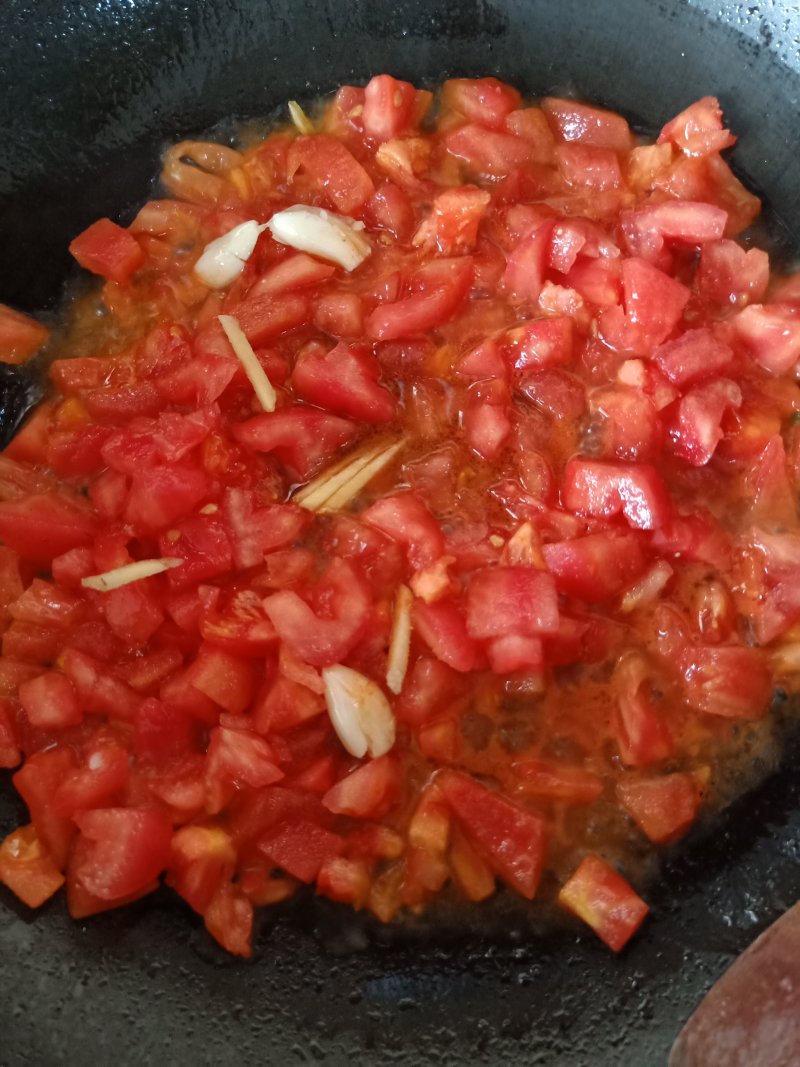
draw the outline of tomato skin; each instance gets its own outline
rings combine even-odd
[[[578,459],[569,460],[565,470],[562,497],[565,506],[575,512],[606,518],[622,513],[632,527],[645,530],[659,528],[667,521],[671,513],[671,507],[666,487],[654,467],[642,464],[629,465]]]
[[[15,830],[0,843],[0,881],[30,908],[37,908],[61,888],[65,881],[64,876],[43,847],[32,824]]]
[[[467,775],[452,771],[443,771],[436,776],[436,783],[444,798],[458,819],[465,833],[495,873],[528,900],[535,896],[539,883],[546,844],[545,823],[540,817],[514,804],[500,795],[486,788]]]
[[[616,870],[596,855],[588,854],[562,888],[558,898],[560,904],[586,922],[603,941],[615,952],[619,952],[638,929],[650,909]]]
[[[674,753],[674,744],[667,726],[652,701],[650,678],[652,671],[646,659],[636,652],[628,652],[617,664],[614,674],[614,684],[617,696],[616,735],[622,761],[626,766],[647,766],[667,758]]]
[[[107,218],[103,218],[94,223],[75,238],[69,245],[69,250],[81,266],[94,273],[121,284],[126,282],[144,263],[144,253],[136,237]]]

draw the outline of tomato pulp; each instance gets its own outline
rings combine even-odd
[[[549,894],[619,951],[645,918],[635,857],[681,838],[701,813],[718,807],[730,765],[765,728],[775,688],[797,689],[800,568],[797,485],[800,474],[800,285],[771,276],[768,255],[741,237],[760,209],[719,153],[734,142],[712,97],[669,121],[654,144],[637,139],[621,116],[571,100],[548,98],[534,105],[494,78],[448,80],[438,97],[383,74],[363,88],[344,87],[310,119],[293,104],[294,124],[234,147],[186,141],[166,152],[162,198],[146,203],[128,228],[103,218],[71,243],[76,260],[102,279],[101,289],[77,303],[50,346],[50,394],[0,459],[0,755],[31,815],[0,847],[0,880],[34,907],[65,885],[70,912],[79,919],[149,894],[164,876],[230,952],[249,955],[254,908],[284,900],[302,886],[387,920],[447,893],[484,901],[502,884],[525,899]],[[48,339],[43,326],[0,307],[0,360],[21,363]]]

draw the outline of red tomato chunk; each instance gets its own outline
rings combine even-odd
[[[0,362],[23,363],[47,343],[50,393],[0,459],[0,767],[8,768],[29,815],[0,845],[0,882],[34,908],[65,886],[69,913],[81,919],[149,895],[163,880],[199,914],[211,936],[233,955],[251,955],[255,912],[307,889],[389,922],[447,892],[480,902],[500,891],[558,900],[618,952],[642,923],[648,907],[604,856],[628,870],[642,869],[642,852],[676,842],[729,797],[730,782],[769,735],[772,693],[800,691],[800,432],[800,285],[771,276],[768,253],[736,239],[760,208],[718,153],[734,144],[715,98],[699,100],[665,125],[656,144],[639,143],[623,116],[567,98],[532,102],[495,77],[449,79],[438,97],[384,73],[361,88],[345,86],[313,114],[241,148],[187,141],[166,153],[163,182],[171,198],[147,202],[128,229],[103,218],[73,239],[71,253],[103,286],[67,309],[68,329],[54,331],[0,304]],[[254,248],[233,258],[228,278],[208,273],[204,248],[258,226]],[[289,208],[312,227],[337,225],[342,247],[291,237],[273,218]]]

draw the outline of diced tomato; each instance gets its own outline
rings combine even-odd
[[[701,799],[697,782],[693,775],[688,773],[673,773],[655,778],[623,779],[617,783],[616,792],[619,799],[648,838],[657,843],[666,843],[674,841],[683,836],[695,820]]]
[[[370,606],[370,596],[365,581],[351,565],[342,559],[334,559],[323,576],[316,592],[319,598],[324,597],[328,607],[327,615],[316,614],[312,607],[293,590],[281,590],[265,599],[264,607],[280,636],[301,659],[318,667],[340,662],[356,644],[367,625]]]
[[[724,434],[722,427],[723,418],[727,411],[738,408],[743,400],[741,390],[735,382],[726,378],[718,378],[708,383],[697,387],[684,395],[678,403],[673,422],[667,428],[673,452],[682,459],[693,466],[703,466],[709,462]]]
[[[648,906],[633,890],[624,878],[612,867],[596,855],[588,854],[562,888],[558,897],[559,903],[587,923],[601,939],[615,952],[619,952],[639,928],[649,910]]]
[[[296,477],[305,481],[343,445],[352,441],[359,432],[355,423],[325,412],[295,405],[272,412],[259,415],[233,427],[234,436],[245,446],[256,451],[274,452]]]
[[[477,653],[475,642],[468,632],[464,616],[456,604],[449,600],[445,599],[429,604],[416,598],[413,607],[413,626],[437,658],[443,663],[457,671],[465,672],[473,669],[476,661]]]
[[[496,873],[512,888],[528,899],[535,897],[539,883],[546,844],[545,824],[541,817],[516,805],[464,774],[448,771],[439,774],[436,779],[437,786],[458,819],[464,831],[479,852]]]
[[[204,914],[224,883],[229,881],[233,873],[236,860],[236,852],[231,837],[221,827],[214,825],[190,825],[179,828],[172,837],[168,882],[200,914]]]
[[[663,428],[653,402],[639,390],[622,386],[596,390],[590,396],[590,408],[604,420],[603,429],[604,453],[626,460],[653,459],[663,442]]]
[[[623,260],[622,273],[625,314],[618,308],[610,308],[603,311],[600,318],[600,329],[603,336],[612,347],[619,349],[629,349],[637,354],[649,356],[652,348],[664,341],[679,323],[691,293],[686,287],[640,257],[631,257]]]
[[[79,701],[85,712],[103,714],[129,721],[133,718],[142,698],[111,674],[106,665],[73,647],[69,647],[62,654],[61,663],[64,673],[73,684],[78,693]]]
[[[250,660],[233,655],[226,651],[207,642],[202,642],[194,661],[189,668],[186,677],[187,682],[232,715],[240,714],[247,708],[252,697],[256,681],[256,669]]]
[[[622,464],[574,459],[567,464],[562,491],[562,498],[566,507],[573,511],[598,517],[607,518],[622,513],[632,527],[642,529],[656,529],[668,520],[671,512],[668,494],[662,479],[653,466],[639,464]]]
[[[412,243],[417,246],[431,246],[444,255],[451,256],[472,252],[478,237],[478,227],[492,200],[489,193],[474,186],[468,185],[442,191],[436,196],[432,204],[430,213],[414,235]]]
[[[734,144],[736,139],[730,132],[722,127],[722,113],[718,100],[714,97],[705,97],[691,105],[665,125],[658,138],[658,144],[668,141],[674,142],[682,151],[691,156],[703,156],[720,151]]]
[[[50,331],[34,319],[14,310],[6,305],[0,303],[0,362],[15,365],[23,364],[38,351],[48,339]]]
[[[544,113],[540,108],[532,107],[526,107],[509,112],[505,119],[505,128],[509,132],[531,144],[532,150],[531,162],[539,164],[549,164],[553,162],[554,156],[554,137]]]
[[[338,338],[351,338],[363,334],[363,307],[361,295],[353,292],[328,292],[320,295],[315,302],[314,315],[314,324],[322,331]]]
[[[800,357],[800,317],[796,309],[777,305],[752,304],[737,314],[732,321],[734,336],[756,363],[771,374],[780,375],[787,373],[794,367]]]
[[[387,812],[396,801],[401,788],[398,764],[391,756],[382,756],[359,766],[325,793],[321,802],[331,813],[359,818],[379,818]]]
[[[56,671],[49,671],[19,685],[19,700],[32,725],[43,728],[60,728],[81,723],[83,715],[74,686],[66,676]]]
[[[77,812],[106,806],[116,801],[122,801],[129,781],[128,751],[117,744],[109,742],[90,747],[86,754],[83,765],[67,773],[53,796],[53,810],[57,815],[67,818],[73,817]]]
[[[666,759],[673,753],[674,747],[669,731],[654,705],[651,693],[650,674],[646,660],[638,653],[630,653],[618,662],[615,672],[615,679],[618,703],[617,714],[617,738],[623,763],[630,766],[644,766]]]
[[[206,809],[211,814],[216,814],[229,803],[236,789],[243,786],[260,789],[282,779],[284,774],[276,764],[276,757],[270,745],[255,732],[243,726],[218,726],[211,731],[206,760],[205,778],[206,792]]]
[[[38,838],[59,869],[65,868],[71,844],[75,834],[75,827],[72,821],[56,814],[52,805],[55,794],[67,774],[74,768],[75,758],[70,748],[55,748],[28,756],[23,766],[13,776],[13,783],[27,805]]]
[[[23,758],[18,744],[15,709],[11,702],[0,697],[0,769],[10,769],[16,767]]]
[[[549,220],[540,225],[518,243],[509,257],[503,279],[503,283],[514,301],[521,303],[537,301],[543,286],[553,227],[553,221]]]
[[[190,718],[185,711],[171,706],[155,698],[151,698],[143,702],[136,710],[134,721],[133,747],[138,761],[162,764],[187,750],[191,743],[193,732]]]
[[[556,147],[555,153],[557,165],[562,176],[568,184],[600,191],[614,189],[620,186],[622,179],[617,153],[610,149],[591,146],[579,143],[567,143]]]
[[[741,307],[751,303],[759,303],[765,294],[769,281],[769,257],[765,251],[755,248],[746,250],[734,241],[725,239],[703,244],[696,279],[697,287],[703,298],[716,304],[721,308]]]
[[[339,856],[327,861],[320,870],[317,877],[317,893],[333,900],[353,905],[357,909],[363,907],[369,895],[371,880],[369,867],[364,861]]]
[[[104,900],[117,900],[143,888],[159,875],[169,862],[172,827],[165,817],[154,810],[131,808],[107,808],[80,813],[75,818],[83,840],[88,846],[81,862],[75,872],[77,879],[89,893]]]
[[[732,719],[759,719],[767,714],[772,693],[770,673],[764,653],[758,649],[734,646],[693,647],[684,654],[681,666],[685,681],[686,696],[692,706],[705,713]]]
[[[290,176],[301,168],[331,209],[346,215],[353,214],[363,207],[374,191],[374,187],[368,173],[345,146],[335,138],[324,134],[315,134],[300,137],[293,141],[288,153],[287,164]],[[364,107],[368,106],[365,93]]]
[[[300,354],[292,375],[292,384],[297,394],[304,400],[339,415],[371,423],[383,423],[391,420],[395,412],[395,400],[389,390],[379,384],[380,365],[366,346],[348,345],[341,342],[325,354],[316,349]]]
[[[309,299],[305,294],[293,293],[282,293],[277,296],[273,295],[258,295],[246,300],[235,308],[235,318],[251,345],[256,347],[264,344],[291,329],[309,321],[311,307]],[[217,321],[212,328],[217,334],[222,330]],[[195,341],[195,349],[199,340],[199,334]]]
[[[75,238],[69,245],[69,250],[81,266],[116,283],[125,283],[143,265],[145,257],[144,252],[136,238],[128,231],[107,218],[103,218],[94,223]]]
[[[512,425],[509,417],[507,390],[500,382],[475,385],[470,391],[469,398],[462,415],[462,427],[465,439],[470,449],[483,459],[489,462],[495,460],[502,450],[512,431]]]
[[[533,320],[509,332],[504,337],[501,351],[506,360],[510,360],[517,371],[525,371],[529,369],[568,365],[573,362],[573,321],[564,315]]]
[[[488,129],[476,124],[467,124],[447,134],[444,140],[444,144],[448,152],[462,161],[470,174],[478,177],[499,178],[508,176],[514,169],[532,161],[533,147],[530,142],[508,133]]]
[[[673,555],[688,560],[707,563],[723,571],[729,566],[731,553],[730,539],[712,516],[701,508],[697,513],[689,516],[675,516],[663,527],[654,533],[652,542],[657,551],[666,555]]]
[[[408,82],[399,81],[388,75],[377,75],[370,80],[364,90],[364,106],[362,120],[366,135],[381,142],[388,140],[404,132],[410,127],[415,112],[416,94],[414,87]]]
[[[0,536],[5,544],[16,552],[24,559],[39,563],[48,563],[55,557],[73,548],[90,543],[94,535],[96,522],[89,512],[75,505],[72,501],[57,493],[47,493],[0,501]]]
[[[418,270],[409,282],[410,294],[392,302],[380,304],[367,318],[365,324],[367,335],[375,340],[384,341],[410,336],[430,330],[446,322],[456,311],[466,296],[473,279],[473,263],[470,256],[435,260]]]
[[[453,828],[449,859],[455,880],[464,896],[471,901],[481,901],[492,895],[495,890],[495,877],[490,867],[478,854],[460,828],[457,826]]]
[[[515,761],[512,768],[519,779],[519,789],[527,795],[562,801],[571,804],[589,804],[600,797],[603,791],[602,780],[596,775],[579,767],[556,764],[540,760],[523,759]]]
[[[325,864],[340,854],[344,843],[341,837],[315,824],[302,819],[298,819],[290,823],[285,823],[270,831],[259,840],[259,848],[271,862],[302,882],[311,883]]]
[[[519,107],[520,95],[516,90],[494,78],[469,79],[468,78],[448,79],[442,87],[442,108],[455,111],[471,122],[475,122],[492,129],[502,129],[508,115]]]
[[[445,544],[441,528],[428,509],[413,492],[407,492],[382,498],[362,513],[361,519],[388,536],[406,545],[411,566],[416,570],[429,565],[444,554]]]
[[[18,898],[31,908],[39,907],[56,892],[65,882],[63,874],[43,846],[33,825],[21,827],[8,835],[0,845],[0,881],[15,893]]]
[[[539,408],[556,421],[576,422],[584,413],[587,405],[585,386],[577,376],[560,368],[548,368],[525,374],[520,381],[518,389]]]
[[[592,602],[598,602],[617,595],[644,570],[645,563],[639,541],[635,536],[623,533],[600,533],[544,545],[542,551],[549,570],[554,575],[557,589],[563,594]]]
[[[298,253],[282,260],[261,276],[250,291],[250,297],[281,293],[318,284],[330,278],[335,272],[335,267],[331,264],[323,262],[304,253]]]
[[[711,377],[728,367],[734,357],[730,346],[716,337],[712,331],[706,328],[688,330],[675,340],[667,342],[658,347],[653,356],[668,379],[680,387],[692,384],[702,379]]]
[[[541,106],[555,132],[563,140],[569,142],[575,141],[588,145],[624,152],[633,147],[633,138],[627,122],[622,116],[609,111],[591,107],[573,100],[550,98],[542,99]]]
[[[525,567],[492,567],[476,572],[470,582],[467,599],[467,628],[472,637],[480,639],[515,635],[533,637],[555,632],[558,628],[558,605],[555,584],[550,574]]]

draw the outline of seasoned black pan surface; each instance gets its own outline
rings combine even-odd
[[[168,891],[117,914],[73,924],[58,900],[33,917],[4,891],[0,896],[0,1064],[163,1064],[416,1063],[648,1067],[664,1063],[672,1040],[700,997],[738,952],[800,895],[800,783],[795,772],[800,744],[789,741],[783,769],[728,811],[711,831],[688,842],[667,866],[645,929],[620,959],[572,929],[536,939],[510,918],[490,914],[469,929],[442,916],[401,932],[354,925],[343,912],[306,899],[266,921],[250,964],[226,958]],[[104,213],[127,218],[146,197],[164,143],[228,119],[268,115],[290,98],[306,99],[383,70],[425,85],[451,74],[496,74],[532,94],[567,90],[622,111],[647,130],[707,92],[719,95],[740,142],[732,161],[769,203],[768,230],[788,255],[800,236],[800,169],[796,165],[796,127],[800,85],[800,14],[794,2],[713,0],[215,0],[5,0],[0,7],[0,299],[31,312],[54,307],[70,272],[66,244],[87,224]],[[23,813],[5,777],[0,782],[0,836],[16,826]],[[10,396],[0,412],[0,433],[6,432],[20,399]]]

